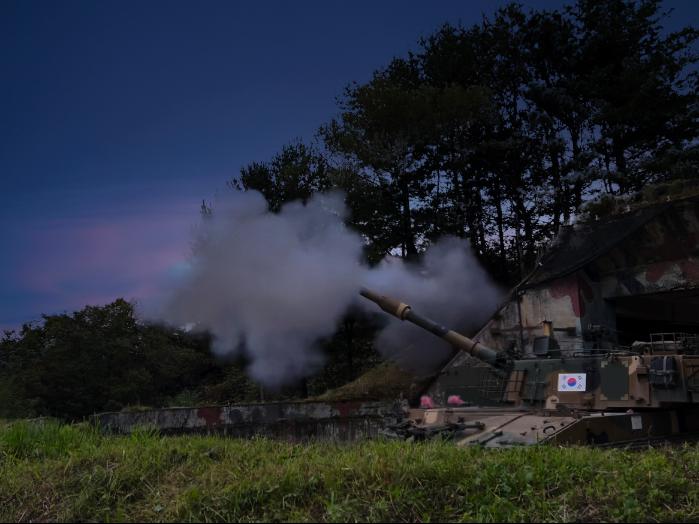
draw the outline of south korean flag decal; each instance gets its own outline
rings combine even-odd
[[[558,392],[582,392],[586,391],[586,373],[576,373],[572,374],[568,373],[569,374],[558,374]]]

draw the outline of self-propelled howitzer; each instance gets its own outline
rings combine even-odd
[[[407,304],[364,288],[359,293],[391,315],[419,326],[494,368],[502,383],[495,406],[474,406],[462,401],[459,392],[476,388],[480,385],[461,383],[452,376],[441,376],[443,394],[441,399],[427,398],[420,408],[410,409],[408,420],[396,430],[397,434],[416,437],[427,436],[447,431],[460,443],[493,446],[532,444],[543,442],[590,444],[611,444],[699,434],[699,354],[695,351],[657,350],[651,345],[644,351],[585,351],[564,355],[511,359],[503,354],[418,314]]]

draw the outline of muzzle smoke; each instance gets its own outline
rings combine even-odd
[[[366,286],[408,302],[417,310],[457,329],[470,330],[482,323],[497,305],[499,293],[479,266],[465,241],[450,238],[434,245],[425,256],[422,267],[409,266],[398,259],[388,259],[374,269],[361,263],[362,239],[343,225],[346,211],[341,194],[318,195],[305,205],[297,202],[288,204],[277,214],[268,213],[265,199],[256,191],[229,195],[224,201],[218,202],[212,215],[205,218],[196,234],[194,254],[180,283],[169,296],[161,316],[175,325],[193,325],[214,335],[216,353],[244,355],[250,360],[249,374],[268,387],[279,387],[315,373],[323,364],[323,357],[316,344],[319,339],[332,335],[340,318],[354,302],[376,312],[374,304],[358,297],[359,287]],[[380,334],[377,343],[383,354],[411,370],[434,366],[450,353],[449,347],[413,325],[393,319]]]

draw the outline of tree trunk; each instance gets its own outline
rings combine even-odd
[[[502,263],[505,264],[506,260],[506,253],[504,235],[504,222],[502,204],[502,198],[499,183],[494,184],[494,197],[496,201],[496,216],[498,232],[498,236],[500,256]]]
[[[405,175],[400,178],[401,201],[402,209],[402,232],[404,251],[403,255],[409,259],[413,259],[417,257],[417,250],[412,229],[412,223],[409,185]]]
[[[574,127],[570,129],[572,145],[573,163],[574,169],[578,170],[581,150],[580,141],[580,132]],[[582,203],[582,195],[583,181],[578,177],[573,185],[573,208],[577,211]],[[570,222],[570,201],[566,201],[565,206],[565,223]]]
[[[624,194],[632,188],[629,182],[628,171],[626,159],[624,154],[624,150],[618,139],[613,139],[614,158],[618,175],[619,185],[619,190],[621,194]]]
[[[459,238],[466,238],[471,236],[473,224],[470,217],[471,215],[470,209],[471,205],[471,197],[466,190],[466,186],[462,184],[459,204]]]
[[[554,233],[559,229],[561,220],[562,210],[563,188],[562,188],[560,168],[558,154],[552,150],[550,154],[552,169],[552,179],[554,191],[553,200],[553,208],[552,212],[553,216],[553,223]]]

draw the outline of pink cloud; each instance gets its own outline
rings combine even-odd
[[[53,220],[33,223],[22,255],[23,265],[18,274],[19,281],[25,289],[46,296],[46,308],[72,308],[87,304],[106,303],[119,296],[137,300],[152,297],[158,290],[169,270],[188,256],[192,230],[198,219],[198,207],[196,202],[162,203],[158,208],[118,217],[98,217],[94,219],[72,219]]]

